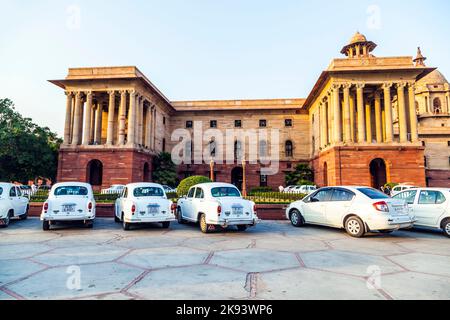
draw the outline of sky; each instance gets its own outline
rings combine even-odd
[[[64,91],[46,81],[52,79],[64,79],[69,67],[135,65],[171,100],[298,98],[306,98],[322,70],[326,69],[332,59],[341,57],[340,51],[357,30],[366,35],[368,39],[377,43],[376,56],[415,56],[418,45],[428,59],[426,65],[436,67],[450,79],[450,18],[450,1],[446,0],[384,0],[376,1],[346,0],[334,1],[268,0],[77,0],[0,0],[0,97],[13,99],[18,111],[43,126],[47,126],[61,135],[63,131],[65,100]]]

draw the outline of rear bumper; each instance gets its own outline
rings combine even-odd
[[[391,216],[393,217],[387,217],[383,219],[372,220],[368,222],[369,229],[372,231],[385,230],[392,230],[407,229],[413,227],[417,220],[416,219],[409,216],[401,217]]]
[[[126,223],[136,224],[143,223],[154,223],[171,222],[175,222],[176,220],[175,216],[171,215],[167,217],[157,217],[145,218],[147,217],[139,218],[130,218],[132,219],[125,217],[124,219]]]
[[[40,220],[43,221],[90,221],[95,220],[96,216],[95,213],[88,213],[77,215],[64,216],[62,215],[51,215],[47,213],[48,214],[41,214]]]
[[[218,221],[214,221],[208,222],[208,224],[217,225],[218,225],[225,228],[229,226],[245,225],[248,226],[253,227],[257,225],[258,224],[260,220],[257,218],[253,219],[226,219]]]

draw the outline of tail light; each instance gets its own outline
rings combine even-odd
[[[88,206],[88,210],[92,210],[93,209],[93,205],[92,202],[89,202]]]
[[[221,215],[222,211],[222,207],[219,205],[217,209],[217,212],[219,216]]]
[[[131,211],[133,215],[135,214],[136,210],[136,205],[133,204],[131,208]]]
[[[45,210],[43,211],[48,211],[49,206],[47,202],[45,203],[44,204],[43,209]]]
[[[177,204],[173,203],[171,206],[171,209],[173,213],[175,213],[177,209]]]
[[[373,206],[377,211],[384,212],[388,213],[389,212],[389,208],[387,203],[383,201],[382,202],[378,202],[373,204]]]
[[[253,208],[254,213],[256,214],[257,210],[257,208],[256,203]]]

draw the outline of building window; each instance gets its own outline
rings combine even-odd
[[[286,119],[285,122],[285,127],[292,127],[293,125],[293,120],[291,119]]]
[[[235,128],[242,128],[242,121],[240,120],[235,120],[235,126],[234,124]]]
[[[193,121],[186,121],[186,128],[189,128],[187,129],[192,128],[193,128]]]
[[[263,140],[261,140],[259,144],[260,153],[260,157],[267,157],[268,155],[268,145],[267,141]]]
[[[287,142],[286,140],[285,149],[285,153],[286,157],[293,157],[293,145],[292,141],[288,140]]]
[[[209,147],[210,155],[212,158],[216,157],[216,144],[215,140],[211,140],[209,143]]]
[[[288,169],[292,169],[292,163],[288,162],[286,165],[287,170]]]
[[[267,187],[268,185],[268,176],[266,175],[260,175],[260,187]]]
[[[425,147],[426,147],[426,142],[424,141],[422,141],[422,146]]]
[[[424,164],[425,168],[428,168],[428,162],[427,164],[428,160],[427,162],[427,157],[424,157]]]
[[[450,148],[450,141],[448,141],[448,145]]]
[[[165,152],[166,152],[166,141],[165,137],[162,141],[162,151]]]
[[[163,125],[166,125],[166,117],[163,117]]]
[[[242,152],[242,142],[240,141],[235,141],[234,152],[236,161],[237,160],[241,160],[243,155]]]
[[[441,100],[439,98],[435,98],[433,101],[433,113],[436,114],[441,114],[442,112],[442,107]]]
[[[217,120],[213,120],[211,121],[210,122],[210,128],[217,128]]]
[[[263,128],[267,127],[267,120],[260,120],[259,123],[259,127]]]

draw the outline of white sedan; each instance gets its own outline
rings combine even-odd
[[[83,222],[84,226],[88,228],[92,228],[96,215],[96,204],[92,188],[90,184],[73,182],[74,183],[60,183],[55,185],[51,188],[48,200],[44,204],[40,218],[43,223],[43,230],[46,231],[50,230],[51,225],[54,225],[59,222]]]
[[[244,231],[250,226],[255,226],[258,220],[255,203],[247,200],[243,199],[239,190],[234,185],[222,183],[207,183],[194,186],[189,191],[187,196],[178,201],[177,210],[177,218],[180,225],[188,221],[200,224],[201,232],[206,233],[216,230],[216,227],[226,228],[230,226],[237,226],[239,231]]]
[[[18,217],[22,220],[24,220],[27,218],[29,207],[29,201],[28,197],[22,194],[20,187],[7,183],[0,183],[0,227],[8,227],[11,218]]]
[[[393,197],[396,199],[401,199],[407,201],[409,205],[411,213],[415,215],[417,221],[414,226],[438,230],[443,230],[446,235],[450,238],[450,189],[438,188],[420,188],[416,189],[412,189],[404,191]]]
[[[411,228],[415,222],[415,218],[409,215],[409,211],[406,201],[391,198],[378,190],[366,187],[329,187],[321,189],[302,200],[291,204],[286,211],[286,216],[294,226],[298,227],[308,224],[313,224],[345,229],[350,236],[359,238],[364,236],[367,232],[378,231],[385,233],[389,233],[399,229],[407,228]]]
[[[120,198],[117,199],[115,205],[115,222],[123,222],[123,230],[130,230],[132,224],[151,223],[162,223],[163,228],[169,228],[172,221],[176,221],[175,216],[173,212],[176,206],[172,201],[168,200],[165,192],[162,186],[158,184],[148,183],[138,183],[134,184],[130,184],[126,186]]]

